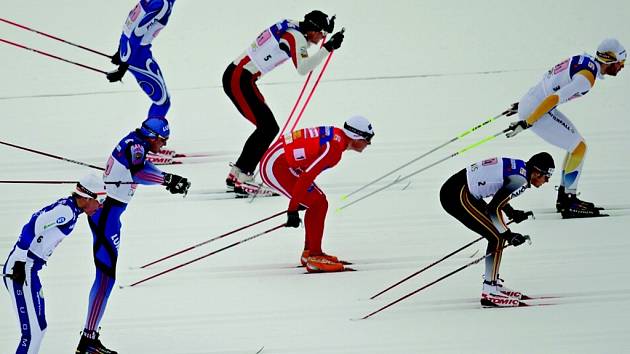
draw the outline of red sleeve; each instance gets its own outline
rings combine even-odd
[[[312,185],[316,177],[325,169],[334,167],[340,160],[343,150],[338,147],[337,144],[332,144],[329,142],[322,146],[322,152],[299,176],[295,184],[291,193],[292,197],[287,210],[297,210],[299,203],[305,196],[309,187]]]

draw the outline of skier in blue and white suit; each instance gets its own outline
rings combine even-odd
[[[88,215],[92,215],[101,206],[101,202],[105,196],[105,188],[102,178],[92,175],[88,175],[82,178],[71,195],[43,208],[32,215],[29,221],[23,228],[18,240],[9,255],[3,269],[4,274],[12,272],[2,279],[10,295],[20,323],[21,337],[15,353],[38,353],[44,335],[47,327],[43,292],[39,276],[39,272],[52,254],[54,250],[73,230],[80,215],[84,212]]]
[[[127,70],[131,71],[140,86],[153,102],[149,110],[147,118],[157,117],[165,118],[171,104],[170,98],[162,72],[151,51],[152,41],[167,24],[173,8],[175,0],[141,0],[130,12],[124,24],[118,51],[112,58],[112,63],[119,65],[118,69],[107,74],[107,78],[111,82],[120,81]]]
[[[97,330],[106,307],[109,296],[115,281],[118,252],[121,239],[121,217],[132,197],[138,184],[152,185],[159,184],[166,186],[167,190],[174,194],[186,194],[190,185],[187,179],[176,175],[162,172],[146,159],[148,152],[156,152],[165,145],[170,133],[168,122],[161,118],[151,118],[144,121],[141,127],[130,133],[120,141],[113,151],[108,161],[104,175],[104,180],[108,182],[107,195],[101,210],[90,217],[89,222],[93,235],[94,244],[93,248],[96,271],[96,276],[89,296],[88,311],[83,333],[76,353],[111,353],[99,342]],[[118,184],[114,182],[123,182]]]

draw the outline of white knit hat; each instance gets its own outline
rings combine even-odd
[[[80,179],[76,186],[74,193],[82,197],[95,199],[102,203],[106,196],[105,185],[102,178],[97,176],[93,174],[88,174]]]
[[[620,43],[617,39],[611,38],[607,38],[602,41],[598,47],[597,50],[596,56],[599,61],[605,64],[610,64],[618,62],[625,61],[627,55],[624,47]]]
[[[343,129],[345,134],[350,138],[354,140],[363,139],[370,141],[374,135],[371,123],[363,116],[354,116],[345,121]]]

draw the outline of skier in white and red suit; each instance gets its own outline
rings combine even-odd
[[[257,127],[246,141],[238,158],[232,167],[226,179],[227,188],[241,194],[257,193],[253,184],[254,172],[263,155],[274,140],[280,129],[271,110],[265,101],[256,84],[259,79],[280,65],[290,60],[300,75],[306,75],[318,66],[327,55],[341,46],[344,36],[341,31],[332,35],[326,43],[311,56],[308,52],[309,47],[320,42],[324,36],[333,31],[334,25],[334,16],[330,18],[323,12],[316,10],[305,15],[304,21],[281,20],[260,33],[250,46],[227,67],[223,76],[223,89],[240,113],[249,121]]]

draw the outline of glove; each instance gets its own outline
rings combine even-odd
[[[333,34],[329,41],[324,44],[323,46],[328,52],[332,52],[332,51],[340,48],[342,41],[343,43],[344,36],[343,31],[340,31],[334,34]]]
[[[517,113],[518,111],[519,102],[515,102],[517,103],[513,103],[510,108],[509,108],[505,111],[504,115],[509,117]]]
[[[525,120],[521,120],[523,121],[514,122],[510,123],[509,129],[508,127],[509,132],[506,133],[506,137],[510,138],[515,136],[519,133],[531,127]]]
[[[120,45],[119,47],[115,54],[114,54],[110,57],[111,59],[111,63],[115,65],[120,65],[122,64],[119,53],[120,53]]]
[[[330,18],[328,26],[325,30],[328,33],[332,33],[334,31],[334,27],[335,23],[336,15],[334,15]]]
[[[287,211],[287,221],[285,225],[285,227],[291,227],[296,228],[300,226],[301,222],[298,211],[294,211]]]
[[[508,213],[506,209],[506,214],[510,220],[511,219],[514,223],[519,223],[529,218],[529,216],[533,216],[533,212],[531,211],[527,211],[527,212],[520,210],[514,209]]]
[[[163,184],[170,193],[175,194],[182,194],[186,195],[191,184],[186,178],[173,174],[165,173],[164,180]]]
[[[119,65],[118,69],[115,70],[107,73],[106,76],[109,82],[114,82],[121,81],[127,70],[129,65],[125,63],[123,63]]]
[[[16,261],[12,269],[12,274],[10,275],[10,279],[11,277],[15,283],[16,282],[20,284],[24,284],[26,279],[25,266],[25,262],[21,261]]]
[[[517,233],[512,232],[508,229],[505,233],[501,234],[502,238],[503,238],[508,241],[509,244],[515,247],[516,247],[522,244],[526,241],[527,241],[531,242],[531,238],[527,235],[524,235]]]

